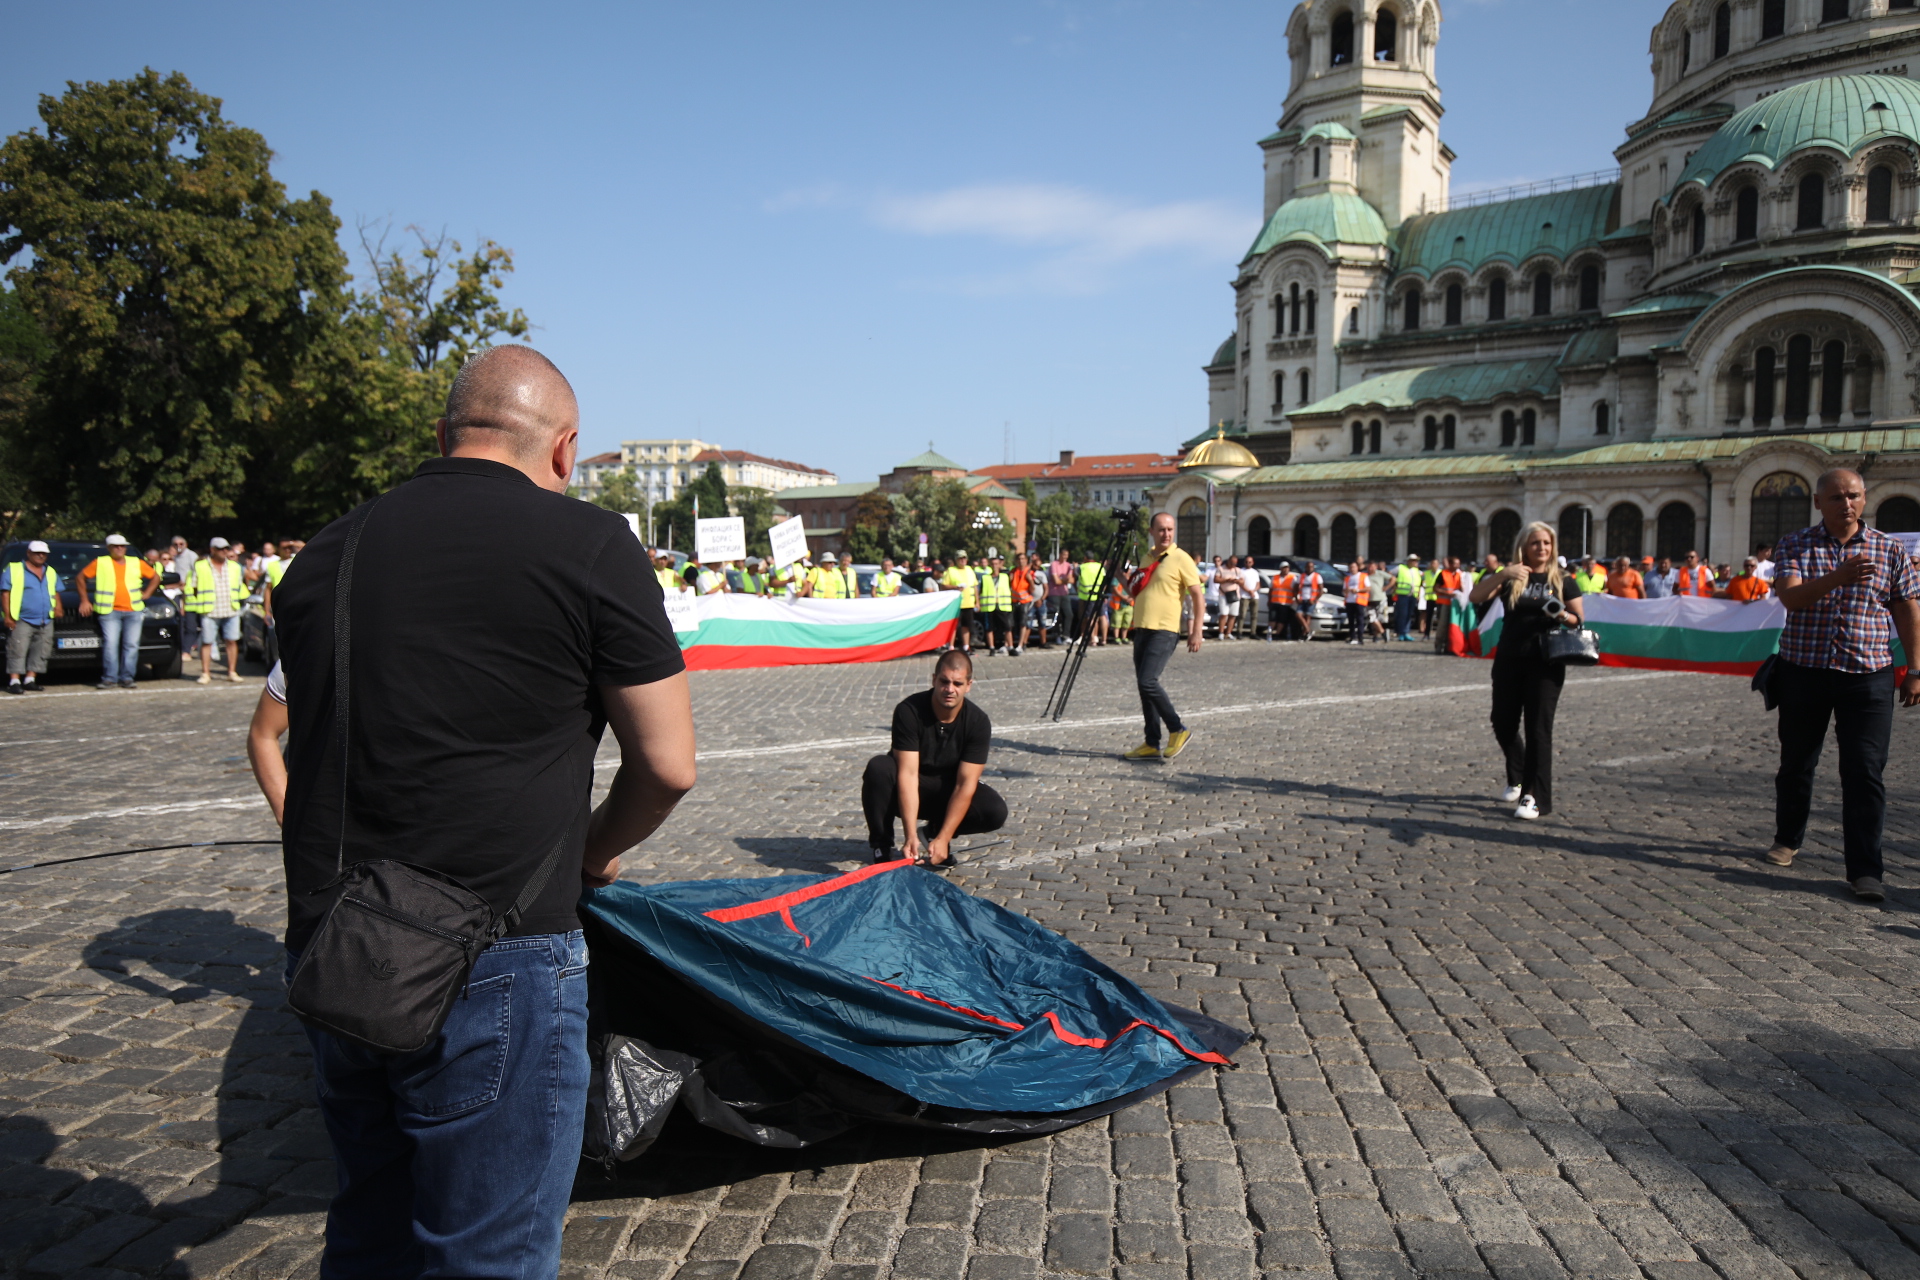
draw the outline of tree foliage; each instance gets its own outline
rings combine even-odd
[[[1087,555],[1100,556],[1113,532],[1113,521],[1107,510],[1086,508],[1078,504],[1071,492],[1057,491],[1042,499],[1028,501],[1028,532],[1042,555],[1050,556],[1057,545],[1061,551],[1075,558]],[[1031,491],[1031,482],[1023,482],[1025,489]]]
[[[673,499],[659,504],[654,508],[655,535],[661,545],[668,545],[689,555],[695,552],[696,497],[698,518],[711,518],[732,514],[729,507],[729,491],[719,462],[709,461],[706,470],[680,489]]]
[[[298,394],[312,382],[311,356],[340,324],[347,268],[331,206],[317,191],[295,201],[269,172],[270,151],[260,134],[225,121],[218,99],[199,93],[178,73],[163,77],[149,69],[130,80],[79,84],[39,102],[42,129],[14,134],[0,148],[0,262],[31,255],[8,273],[21,304],[48,340],[33,374],[34,394],[12,443],[45,522],[99,528],[125,521],[159,535],[235,518],[252,463],[299,413]]]
[[[624,514],[639,514],[644,530],[648,507],[648,500],[640,482],[631,468],[623,468],[604,477],[599,492],[591,500],[593,504],[608,510]]]

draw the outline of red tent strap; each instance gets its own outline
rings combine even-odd
[[[775,897],[703,913],[705,917],[721,923],[728,923],[769,914],[786,914],[794,907],[890,871],[913,865],[910,861],[902,859],[872,865]]]

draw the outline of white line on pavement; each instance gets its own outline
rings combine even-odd
[[[188,729],[156,731],[111,735],[31,739],[0,742],[0,746],[10,747],[28,745],[84,743],[120,741],[153,737],[180,737],[212,733],[234,733],[246,731],[247,725],[207,729]]]
[[[1207,836],[1245,829],[1251,824],[1239,821],[1229,821],[1198,828],[1178,829],[1153,835],[1096,842],[1073,847],[1012,856],[991,861],[986,865],[999,869],[1007,869],[1091,855],[1181,842]]]
[[[265,801],[257,796],[243,798],[211,799],[100,810],[41,818],[0,820],[0,830],[17,830],[73,824],[98,819],[189,813],[210,809],[241,809],[259,806],[265,812]]]
[[[29,707],[51,699],[70,697],[93,697],[105,694],[117,696],[124,692],[151,694],[171,691],[182,692],[191,687],[196,694],[253,690],[257,692],[264,683],[259,677],[248,677],[238,684],[227,681],[222,675],[212,686],[199,687],[196,681],[182,678],[161,683],[138,684],[133,690],[102,690],[92,687],[56,691],[50,687],[24,697],[21,705]],[[12,705],[1,701],[0,705]]]
[[[1717,749],[1713,745],[1699,747],[1675,749],[1651,754],[1628,756],[1593,762],[1595,767],[1614,768],[1636,764],[1710,755]]]

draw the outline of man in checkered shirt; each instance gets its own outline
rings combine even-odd
[[[1838,468],[1819,477],[1814,500],[1822,522],[1783,538],[1775,551],[1775,590],[1788,611],[1771,688],[1780,706],[1781,765],[1776,778],[1776,837],[1765,858],[1778,867],[1790,865],[1804,838],[1816,770],[1830,720],[1834,721],[1839,748],[1846,875],[1857,898],[1870,902],[1883,901],[1882,834],[1887,803],[1882,773],[1888,753],[1896,682],[1890,639],[1896,629],[1910,664],[1920,649],[1920,577],[1900,541],[1864,526],[1865,488],[1859,473]],[[1904,707],[1920,703],[1920,672],[1911,668],[1897,692]]]

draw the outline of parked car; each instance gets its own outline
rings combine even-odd
[[[1345,569],[1327,561],[1297,556],[1251,556],[1260,577],[1261,586],[1255,621],[1262,630],[1270,624],[1268,604],[1270,584],[1274,575],[1285,564],[1301,575],[1314,568],[1320,574],[1325,592],[1308,618],[1309,638],[1342,638],[1347,632],[1343,593]]]
[[[97,617],[82,617],[79,612],[78,573],[86,564],[108,553],[105,543],[49,539],[49,566],[60,576],[63,617],[56,620],[49,672],[78,671],[92,674],[97,679],[102,669],[102,638]],[[181,613],[176,603],[158,590],[146,602],[138,664],[157,678],[177,678],[182,670]],[[8,543],[0,553],[0,565],[24,560],[27,543],[23,541]],[[178,577],[170,573],[163,576],[163,586],[178,586]]]

